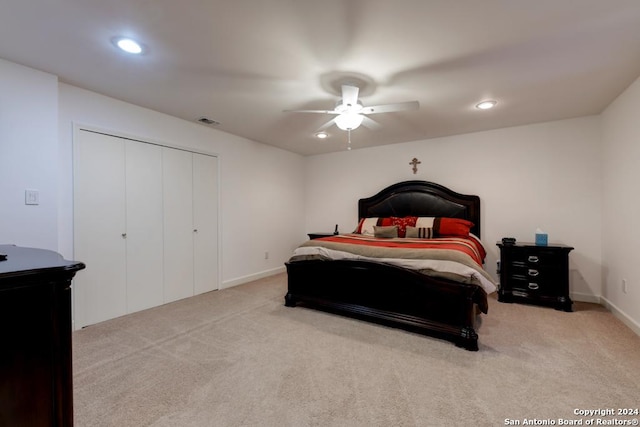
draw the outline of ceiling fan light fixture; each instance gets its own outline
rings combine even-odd
[[[476,108],[484,110],[493,108],[494,107],[497,105],[497,101],[493,100],[486,100],[481,102],[476,105]]]
[[[329,135],[325,132],[317,132],[315,135],[316,138],[321,139],[327,139]]]
[[[345,131],[350,130],[354,130],[360,126],[364,120],[364,116],[360,114],[352,113],[344,113],[339,115],[335,118],[335,122],[338,128]]]

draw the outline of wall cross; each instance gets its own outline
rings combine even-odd
[[[408,164],[412,165],[413,174],[416,174],[418,169],[417,170],[417,165],[421,164],[421,163],[418,159],[414,157],[410,163]]]

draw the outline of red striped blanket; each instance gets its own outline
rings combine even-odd
[[[393,258],[418,259],[448,259],[455,256],[449,251],[456,251],[469,256],[479,267],[483,263],[486,253],[480,242],[473,238],[464,238],[454,237],[429,239],[407,238],[378,238],[370,236],[357,234],[346,234],[326,237],[305,242],[302,246],[320,246],[337,250],[344,250],[364,256]]]
[[[488,294],[496,290],[495,282],[482,267],[486,252],[480,241],[472,237],[467,238],[455,237],[428,239],[406,238],[379,238],[358,234],[345,234],[315,239],[307,241],[294,251],[294,256],[292,260],[310,256],[320,256],[332,259],[350,258],[367,259],[373,259],[395,264],[408,268],[421,271],[427,274],[445,277],[458,277],[460,281],[476,283],[482,286]]]

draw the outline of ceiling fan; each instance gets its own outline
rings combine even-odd
[[[327,114],[336,116],[318,129],[318,131],[322,131],[330,127],[334,124],[339,128],[349,132],[357,128],[361,125],[374,130],[380,127],[378,123],[366,115],[411,110],[417,110],[419,107],[419,101],[413,101],[365,107],[358,101],[359,87],[349,84],[344,84],[341,86],[342,98],[333,110],[285,110],[285,112],[312,113]]]

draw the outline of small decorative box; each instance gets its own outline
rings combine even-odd
[[[545,233],[536,233],[535,236],[535,244],[541,246],[546,246],[548,243],[548,235]]]

